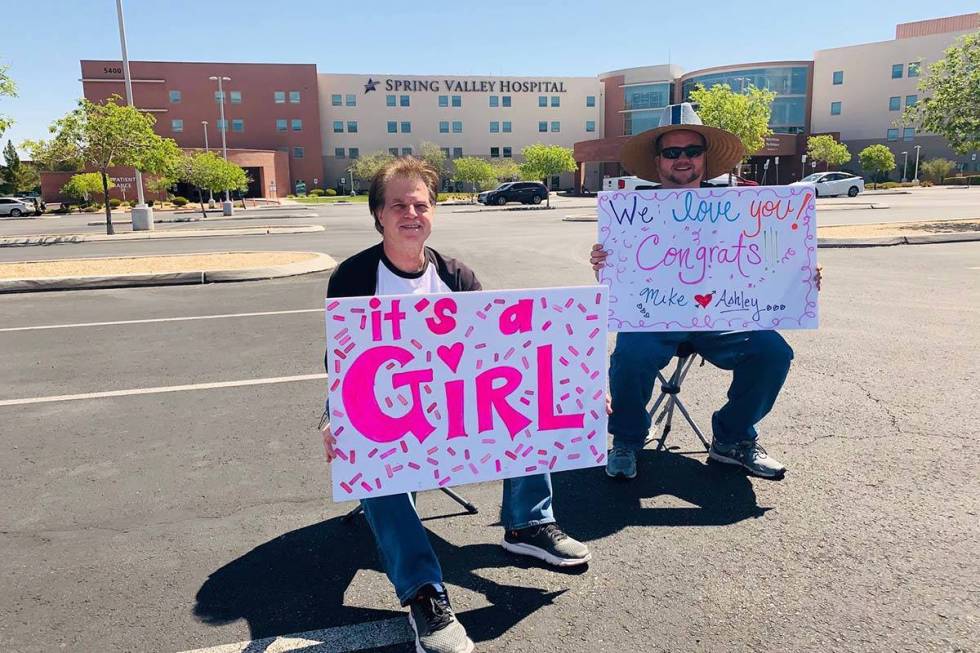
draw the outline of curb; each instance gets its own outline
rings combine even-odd
[[[308,218],[311,216],[298,215],[254,216],[214,217],[202,218],[198,212],[196,217],[180,217],[174,218],[154,219],[154,224],[183,224],[193,222],[201,222],[208,224],[220,221],[272,220],[285,219],[295,219]],[[88,222],[86,226],[105,226],[105,221],[98,221]],[[131,220],[126,220],[118,221],[114,220],[113,225],[128,224],[132,224]]]
[[[112,235],[100,234],[62,234],[13,236],[0,238],[0,247],[16,247],[91,242],[113,242],[158,239],[248,235],[264,235],[306,233],[324,231],[323,225],[294,225],[290,226],[274,225],[264,225],[262,226],[233,228],[172,230],[158,231],[132,232]]]
[[[0,294],[7,293],[132,287],[199,284],[271,279],[334,270],[338,264],[333,258],[323,253],[308,252],[317,255],[310,260],[270,267],[223,270],[121,275],[0,280]]]
[[[944,233],[910,236],[903,236],[863,239],[825,238],[818,238],[818,248],[845,248],[880,247],[902,245],[920,245],[980,241],[980,233],[972,232],[970,233]]]

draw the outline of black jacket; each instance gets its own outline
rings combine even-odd
[[[371,296],[376,292],[378,266],[384,256],[383,245],[379,243],[350,257],[341,263],[332,274],[328,283],[327,298]],[[482,286],[472,270],[455,259],[444,257],[432,248],[424,247],[424,255],[429,265],[435,265],[438,277],[454,292],[482,291]],[[324,363],[326,368],[327,359],[325,354]]]

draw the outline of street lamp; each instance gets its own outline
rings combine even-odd
[[[908,152],[906,151],[900,152],[903,156],[903,171],[902,182],[907,182],[907,158]]]
[[[801,180],[806,176],[805,169],[807,158],[807,153],[806,155],[805,153],[801,155]]]
[[[133,208],[131,215],[133,231],[144,230],[152,230],[154,225],[152,209],[145,204],[143,191],[142,176],[140,170],[134,166],[138,201],[137,206]],[[123,70],[128,106],[134,106],[132,84],[128,58],[122,0],[116,0],[117,15],[119,28]],[[112,234],[112,228],[110,223],[108,232]]]
[[[920,149],[921,148],[920,144],[915,146],[916,153],[913,183],[919,183],[918,176],[918,169]]]
[[[350,196],[354,196],[356,195],[354,186],[353,173],[352,168],[348,170],[348,172],[350,176]]]
[[[226,141],[227,123],[225,119],[224,104],[225,97],[222,84],[223,81],[231,81],[231,78],[226,76],[210,76],[209,80],[217,82],[219,105],[219,130],[221,134],[223,158],[227,161],[227,150]],[[229,192],[226,188],[225,193],[225,199],[223,203],[223,215],[228,216],[232,215],[232,205]]]
[[[205,153],[209,153],[208,138],[208,133],[207,129],[208,125],[208,121],[202,120],[201,122],[203,129]],[[213,197],[213,191],[209,188],[209,208],[213,209],[215,205]]]

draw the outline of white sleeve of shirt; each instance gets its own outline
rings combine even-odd
[[[416,277],[399,276],[387,268],[383,261],[378,261],[376,295],[385,295],[444,293],[452,292],[450,288],[444,283],[437,273],[436,266],[428,264],[424,272]]]

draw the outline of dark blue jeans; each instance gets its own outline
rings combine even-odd
[[[623,332],[618,334],[610,366],[610,388],[613,412],[609,419],[609,430],[613,437],[613,446],[641,449],[651,427],[651,418],[647,410],[658,371],[667,365],[675,354],[679,344],[686,342],[709,362],[720,368],[733,371],[733,378],[728,393],[728,401],[712,418],[713,435],[718,442],[730,443],[757,439],[756,425],[770,411],[786,378],[793,355],[792,349],[776,331],[744,331],[740,332],[675,332],[653,333]]]
[[[411,495],[399,494],[361,500],[365,516],[374,534],[386,573],[403,605],[410,601],[424,585],[442,583],[441,567],[417,513]],[[552,504],[552,487],[550,474],[504,479],[501,513],[501,524],[508,530],[555,522]]]

